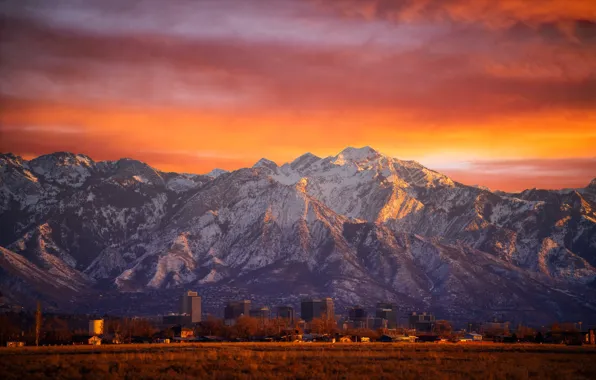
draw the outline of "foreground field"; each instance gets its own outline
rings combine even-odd
[[[225,379],[230,378],[263,379],[295,378],[342,379],[380,378],[401,379],[431,378],[438,379],[596,379],[596,348],[546,345],[451,344],[273,344],[230,343],[222,344],[130,345],[123,346],[29,347],[17,349],[0,348],[0,379],[84,378],[88,379],[119,378],[134,379],[152,378],[165,379],[190,378]]]

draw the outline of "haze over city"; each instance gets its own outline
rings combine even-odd
[[[288,1],[248,0],[212,1],[26,1],[0,3],[2,22],[0,44],[0,150],[31,158],[57,151],[83,153],[98,161],[132,157],[164,171],[205,173],[215,168],[231,170],[252,165],[263,156],[282,165],[307,151],[322,157],[336,154],[347,146],[371,146],[384,154],[406,160],[416,160],[463,183],[510,191],[536,187],[549,189],[583,187],[594,177],[596,136],[596,27],[593,1],[480,1],[382,1],[378,0]]]

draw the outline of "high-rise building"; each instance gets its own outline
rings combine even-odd
[[[180,314],[185,315],[189,315],[191,318],[191,323],[196,323],[201,322],[201,315],[202,311],[201,306],[201,297],[199,297],[197,292],[191,291],[187,291],[182,295],[180,303],[181,305]]]
[[[301,318],[308,322],[312,321],[315,318],[320,318],[325,317],[331,319],[335,319],[334,308],[333,298],[317,299],[319,298],[306,298],[301,301]]]
[[[354,328],[367,328],[367,319],[368,315],[366,310],[360,306],[354,306],[348,310],[348,315],[349,319],[353,324]]]
[[[392,303],[380,302],[376,305],[376,318],[381,318],[387,320],[387,328],[391,329],[395,329],[397,326],[397,311],[395,307]]]
[[[387,329],[388,327],[388,320],[384,318],[374,317],[376,318],[369,317],[367,321],[368,327],[368,328],[376,330],[377,329]]]
[[[321,299],[303,299],[301,302],[301,318],[306,321],[309,322],[315,318],[319,318],[321,314]]]
[[[250,309],[249,313],[250,317],[256,318],[263,321],[266,320],[270,319],[271,313],[269,307],[265,306],[264,306],[260,308]]]
[[[234,320],[243,315],[248,317],[250,314],[250,310],[251,300],[245,300],[241,301],[229,301],[224,310],[224,320]]]
[[[334,303],[332,298],[328,297],[323,299],[323,309],[322,311],[324,315],[325,313],[326,318],[331,319],[335,319],[334,307]]]
[[[295,315],[294,308],[290,306],[278,306],[277,309],[277,317],[283,319],[288,320],[290,324],[294,324]]]

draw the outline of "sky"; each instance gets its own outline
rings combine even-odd
[[[510,191],[535,188],[585,187],[596,174],[596,6],[592,0],[498,0],[129,0],[0,0],[0,152],[12,152],[28,159],[56,151],[83,153],[97,160],[136,158],[164,171],[204,173],[216,167],[230,170],[250,166],[264,156],[282,165],[308,151],[322,157],[334,155],[347,146],[369,146],[395,158],[416,160],[463,183]]]

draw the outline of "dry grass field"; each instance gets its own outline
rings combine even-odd
[[[596,347],[572,347],[551,345],[453,344],[331,344],[223,343],[219,344],[183,344],[161,345],[87,346],[4,348],[0,349],[0,379],[71,379],[75,378],[94,379],[226,379],[231,378],[254,379],[311,379],[360,379],[364,378],[415,379],[421,378],[450,379],[596,379]]]

